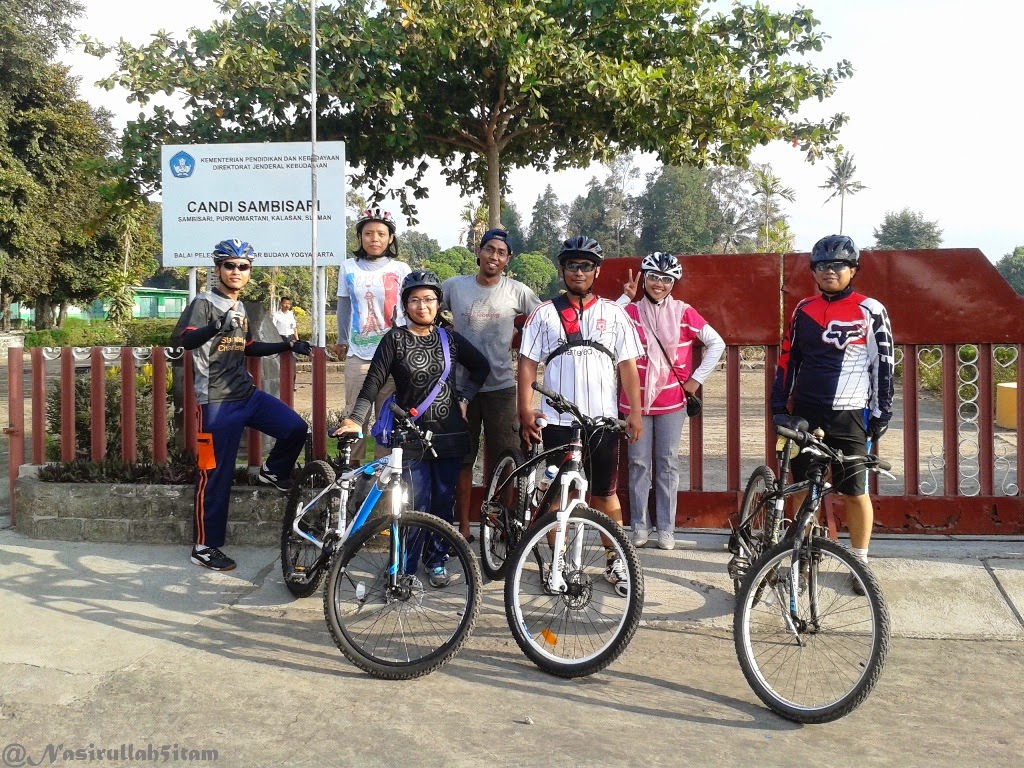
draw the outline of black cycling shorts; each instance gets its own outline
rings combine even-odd
[[[867,455],[867,410],[847,411],[817,411],[795,407],[793,416],[808,420],[810,431],[820,427],[825,433],[824,442],[829,446],[839,450],[845,455]],[[832,463],[832,483],[840,494],[851,496],[866,495],[868,470],[859,462]],[[804,479],[810,464],[810,458],[801,452],[791,463],[792,476],[795,482]]]
[[[620,438],[619,434],[606,431],[599,431],[590,440],[586,446],[583,455],[584,470],[589,484],[589,493],[594,496],[611,496],[616,493],[619,467],[619,450]],[[545,450],[568,444],[572,435],[572,427],[552,425],[543,428],[542,435]]]

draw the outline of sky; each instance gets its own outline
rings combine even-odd
[[[843,147],[854,155],[857,177],[868,188],[846,200],[845,231],[862,247],[870,247],[886,213],[907,207],[939,225],[943,233],[942,247],[979,248],[993,262],[1024,243],[1021,185],[1024,174],[1024,150],[1017,136],[1024,110],[1019,79],[1019,31],[1024,25],[1024,4],[1006,0],[976,0],[968,4],[946,0],[804,0],[821,22],[819,30],[831,36],[815,63],[823,67],[848,58],[856,71],[828,101],[806,105],[800,116],[815,119],[843,111],[851,118],[839,136]],[[827,163],[807,164],[801,152],[779,141],[753,152],[751,162],[768,164],[796,194],[794,202],[783,204],[799,250],[808,251],[816,240],[839,229],[839,199],[824,204],[830,193],[821,188],[830,173]],[[182,37],[189,27],[205,28],[220,14],[213,0],[177,0],[173,3],[146,3],[144,13],[125,13],[123,0],[82,0],[87,12],[77,23],[78,30],[109,44],[122,38],[139,45],[160,28]],[[510,173],[511,197],[527,226],[538,197],[550,183],[561,202],[568,203],[584,192],[590,178],[607,176],[606,168],[594,167],[557,173],[521,169]],[[460,213],[468,200],[433,171],[426,178],[430,200],[418,201],[419,221],[414,228],[431,236],[444,248],[459,243]],[[138,105],[127,104],[124,92],[105,92],[92,84],[114,71],[114,59],[99,61],[75,49],[61,56],[81,80],[81,98],[112,111],[118,129],[139,113]],[[655,158],[641,156],[639,165],[646,173],[658,167]],[[766,3],[776,10],[790,10],[799,4],[780,0]],[[645,185],[638,182],[632,193],[640,193]],[[401,236],[403,218],[397,213]]]

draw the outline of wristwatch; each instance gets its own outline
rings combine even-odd
[[[469,398],[461,395],[457,398],[459,402],[468,406],[470,402]]]

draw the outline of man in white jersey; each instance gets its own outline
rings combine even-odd
[[[617,417],[617,384],[619,380],[631,409],[627,422],[630,442],[636,442],[642,432],[640,383],[636,360],[644,353],[637,333],[623,309],[611,301],[593,296],[592,289],[603,259],[602,247],[592,238],[581,236],[565,240],[558,255],[561,275],[568,293],[539,305],[523,326],[518,372],[518,416],[524,441],[543,441],[546,449],[568,443],[571,435],[571,416],[558,414],[544,401],[542,411],[549,425],[542,430],[536,428],[532,384],[536,381],[539,362],[545,362],[544,385],[575,403],[589,417]],[[590,505],[622,524],[621,508],[617,495],[619,439],[599,434],[590,443],[583,459],[591,493]],[[606,578],[621,596],[629,593],[625,566],[609,548]]]
[[[478,273],[471,275],[461,275],[446,280],[442,285],[444,303],[452,312],[455,330],[486,356],[491,370],[484,384],[468,406],[467,419],[469,426],[470,449],[465,458],[457,485],[456,510],[461,533],[469,540],[469,514],[473,467],[478,451],[482,426],[485,443],[484,477],[490,477],[491,463],[497,460],[504,450],[519,448],[517,405],[511,349],[515,318],[530,312],[541,302],[528,286],[503,274],[513,255],[506,229],[496,228],[484,232],[477,250]],[[460,365],[456,376],[460,383],[467,373]]]

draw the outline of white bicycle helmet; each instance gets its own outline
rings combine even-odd
[[[653,252],[643,258],[640,268],[642,272],[655,272],[667,275],[675,280],[679,280],[682,276],[682,270],[680,262],[674,255],[664,252]]]

